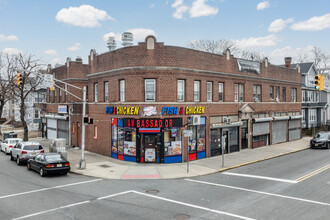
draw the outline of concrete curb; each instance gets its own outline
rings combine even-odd
[[[218,172],[222,172],[236,168],[248,165],[255,163],[260,162],[267,160],[273,159],[279,157],[287,155],[294,153],[295,153],[309,149],[311,147],[305,147],[307,148],[296,150],[297,151],[293,151],[285,153],[284,153],[277,155],[265,158],[258,160],[253,161],[245,163],[244,163],[230,167],[224,168],[217,171]]]

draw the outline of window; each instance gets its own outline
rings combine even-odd
[[[104,85],[104,101],[107,102],[109,101],[108,92],[108,82],[105,82]]]
[[[56,87],[54,90],[54,100],[55,104],[57,102],[56,98],[57,100]]]
[[[34,118],[37,119],[39,119],[39,112],[36,108],[35,110],[35,114]]]
[[[39,103],[40,102],[39,98],[39,94],[36,92],[35,94],[34,92],[35,102],[35,103]]]
[[[97,125],[94,125],[94,139],[97,139]]]
[[[212,87],[213,83],[211,82],[207,82],[207,100],[208,102],[212,102]]]
[[[183,80],[178,80],[177,100],[180,101],[184,101],[185,91],[185,81]]]
[[[282,87],[282,102],[286,102],[286,88],[284,87]]]
[[[309,112],[309,120],[311,121],[315,121],[316,119],[316,109],[310,109]]]
[[[125,80],[120,80],[120,101],[125,101]]]
[[[276,101],[279,101],[280,99],[280,87],[276,87]]]
[[[302,91],[302,102],[306,102],[306,97],[305,96],[306,92],[304,91]]]
[[[235,84],[235,102],[243,102],[244,100],[244,85],[242,84]]]
[[[272,85],[270,88],[270,99],[274,99],[274,88]]]
[[[261,86],[259,85],[254,85],[253,88],[253,100],[257,102],[260,102],[261,100]]]
[[[302,122],[305,122],[306,118],[305,117],[305,110],[303,108],[302,113],[302,117],[303,115]]]
[[[223,83],[219,83],[219,101],[222,102],[224,101],[224,94],[223,91],[224,90],[223,86],[224,88]]]
[[[321,101],[319,99],[319,92],[316,92],[316,102],[317,102]]]
[[[62,89],[59,89],[59,103],[63,102],[62,101]]]
[[[154,79],[145,79],[145,101],[156,101],[155,92],[156,94],[156,80]]]
[[[49,103],[53,102],[52,101],[52,90],[49,90]]]
[[[296,101],[297,96],[296,98],[297,90],[296,88],[292,88],[291,91],[291,102],[296,102]]]
[[[200,81],[194,81],[194,100],[195,102],[199,102],[200,100]]]
[[[94,85],[94,102],[98,102],[98,85],[96,82]]]

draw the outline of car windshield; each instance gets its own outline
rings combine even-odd
[[[319,139],[324,139],[328,138],[328,133],[318,133],[317,136],[316,134],[314,138]]]
[[[43,149],[41,145],[25,145],[24,148],[24,150],[42,150]]]
[[[46,155],[45,157],[47,161],[48,162],[52,163],[61,161],[62,159],[61,155]]]

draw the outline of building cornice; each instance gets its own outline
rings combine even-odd
[[[301,82],[297,82],[293,81],[276,79],[270,78],[257,77],[253,76],[243,75],[228,73],[214,71],[204,70],[186,68],[176,67],[151,66],[137,66],[135,67],[127,67],[110,70],[105,71],[96,73],[88,74],[87,75],[88,78],[95,78],[103,76],[116,74],[116,73],[124,71],[147,70],[167,70],[174,71],[172,70],[179,71],[185,71],[194,73],[198,74],[203,73],[215,75],[226,76],[238,78],[242,79],[241,78],[243,77],[247,79],[256,80],[268,81],[286,83],[293,84],[299,86],[301,86]]]

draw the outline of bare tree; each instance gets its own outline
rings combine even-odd
[[[8,70],[7,59],[4,57],[7,55],[0,53],[0,117],[2,117],[4,105],[7,104],[5,103],[11,99],[12,99],[13,95],[11,85],[8,79]]]
[[[298,54],[296,59],[298,64],[299,63],[314,62],[314,64],[317,70],[322,74],[323,74],[327,71],[329,71],[330,61],[330,55],[325,54],[322,50],[321,48],[314,46],[311,52],[311,54],[302,53]]]
[[[188,47],[194,49],[211,53],[219,54],[223,54],[228,48],[230,50],[232,54],[239,58],[246,59],[254,61],[257,61],[262,62],[265,57],[261,54],[257,52],[253,51],[246,50],[240,49],[236,42],[232,40],[224,39],[222,40],[201,40],[191,41],[188,45]]]
[[[35,59],[33,55],[24,55],[20,54],[9,57],[8,55],[8,63],[11,65],[8,68],[8,77],[10,80],[13,90],[14,97],[15,97],[19,104],[20,112],[20,119],[22,123],[24,131],[23,140],[26,141],[28,140],[28,128],[27,123],[25,118],[26,114],[26,110],[25,105],[27,97],[30,93],[35,91],[40,84],[43,78],[37,77],[39,74],[43,66],[38,59]],[[22,73],[22,85],[18,85],[15,79],[17,73]]]

